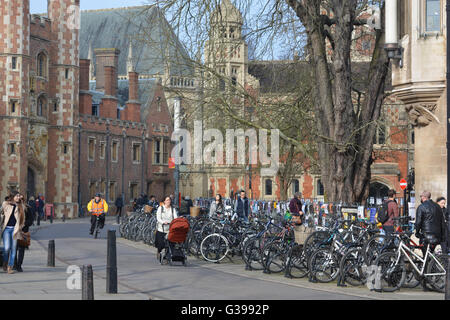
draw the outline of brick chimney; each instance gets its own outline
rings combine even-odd
[[[129,99],[126,103],[126,108],[124,120],[136,122],[141,122],[140,115],[141,104],[139,100],[139,96],[138,92],[139,86],[139,74],[135,72],[129,72]]]
[[[96,49],[94,51],[96,58],[96,91],[105,91],[105,76],[104,72],[106,66],[110,66],[114,67],[115,74],[112,79],[116,79],[115,81],[115,87],[117,90],[118,84],[117,79],[118,79],[117,75],[118,67],[118,62],[120,50],[113,48],[102,48]]]
[[[103,76],[104,78],[104,92],[105,96],[102,98],[102,102],[100,106],[100,116],[106,118],[116,119],[117,117],[118,100],[116,96],[117,90],[117,75],[116,68],[112,66],[104,66]]]
[[[92,112],[91,108],[92,104],[92,96],[89,91],[89,81],[90,63],[90,59],[79,59],[80,66],[79,83],[80,92],[79,90],[79,112],[82,114],[91,114]]]

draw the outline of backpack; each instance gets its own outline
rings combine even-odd
[[[392,200],[390,200],[383,202],[383,203],[379,208],[377,216],[377,221],[382,224],[386,223],[387,222],[389,218],[388,211],[388,206],[390,202],[396,202]]]
[[[187,219],[183,217],[178,217],[180,218],[173,219],[171,223],[170,224],[168,238],[169,241],[175,243],[182,243],[186,240],[187,234],[189,231],[190,226],[188,221]]]

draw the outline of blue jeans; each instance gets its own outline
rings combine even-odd
[[[12,267],[14,266],[15,256],[16,256],[17,240],[13,240],[14,227],[6,227],[3,233],[3,242],[4,246],[3,261],[4,263],[8,262],[8,266]],[[9,259],[8,261],[8,257],[9,255]]]

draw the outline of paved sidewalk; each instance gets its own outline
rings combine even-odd
[[[25,300],[33,299],[46,300],[81,300],[81,290],[68,290],[66,282],[70,275],[66,272],[69,265],[93,264],[94,273],[94,300],[200,299],[198,300],[223,299],[218,297],[233,297],[238,300],[243,299],[309,299],[317,300],[328,299],[421,300],[443,300],[445,295],[433,292],[424,292],[420,289],[403,289],[394,293],[383,293],[371,292],[365,287],[338,287],[334,284],[309,283],[307,279],[288,279],[280,274],[265,274],[260,271],[246,271],[240,257],[220,264],[213,264],[188,256],[188,268],[164,266],[158,264],[155,259],[156,249],[147,245],[122,239],[117,231],[118,267],[118,294],[106,294],[106,238],[104,230],[101,239],[92,239],[88,234],[89,218],[74,220],[55,220],[53,224],[46,222],[37,227],[32,227],[32,241],[30,250],[25,251],[24,272],[9,275],[0,270],[0,300],[16,299]],[[56,268],[47,267],[47,247],[49,239],[56,239]],[[117,229],[114,218],[108,216],[106,229]]]
[[[33,239],[33,235],[40,230],[51,227],[51,223],[41,221],[41,225],[31,227],[32,239],[30,249],[25,251],[25,255],[23,268],[24,272],[9,275],[0,270],[0,300],[81,300],[81,290],[71,290],[67,288],[67,280],[71,274],[67,273],[67,264],[56,257],[56,267],[47,267],[47,257],[48,259],[47,247],[48,243],[44,243]],[[123,286],[119,287],[118,294],[106,294],[106,282],[105,278],[98,275],[94,272],[94,300],[148,300],[149,296],[135,292]],[[63,224],[62,220],[55,220],[53,224]],[[76,222],[83,223],[83,218]]]

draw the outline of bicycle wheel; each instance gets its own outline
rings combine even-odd
[[[254,270],[263,270],[264,268],[262,264],[261,263],[261,254],[259,246],[260,246],[260,239],[255,237],[254,237],[247,240],[243,248],[243,256],[242,254],[243,259],[247,266]]]
[[[387,248],[387,235],[378,234],[376,235],[371,237],[364,245],[362,250],[365,264],[368,266],[373,265],[378,256]]]
[[[309,271],[313,278],[317,279],[317,281],[324,283],[330,282],[336,279],[339,273],[339,263],[337,258],[335,254],[328,249],[320,249],[314,252],[310,258],[309,265]]]
[[[325,243],[325,242],[331,235],[331,233],[327,231],[316,231],[309,235],[306,239],[303,248],[303,249],[305,256],[307,262],[311,256],[316,250],[319,246],[320,244]]]
[[[264,255],[264,266],[266,270],[271,273],[279,273],[285,270],[286,254],[286,250],[280,242],[272,242],[267,245],[264,249],[265,254]]]
[[[436,255],[435,257],[437,260],[432,259],[428,265],[427,270],[427,274],[433,274],[426,277],[427,282],[430,283],[435,290],[441,293],[445,293],[446,273],[448,262],[448,255]]]
[[[375,262],[378,269],[375,280],[376,284],[376,288],[386,292],[392,292],[398,290],[402,286],[405,281],[406,273],[404,262],[402,258],[400,258],[397,264],[397,253],[393,252],[384,252],[379,255]],[[380,282],[377,284],[378,280]]]
[[[366,281],[366,276],[363,267],[364,262],[362,257],[360,248],[351,248],[342,258],[340,264],[340,275],[344,282],[348,283],[353,286],[358,286],[363,285]]]
[[[287,257],[286,266],[286,276],[293,278],[301,278],[305,277],[308,273],[308,268],[303,249],[302,245],[295,244],[290,250]]]
[[[212,234],[204,238],[200,245],[200,251],[203,257],[206,261],[213,262],[218,262],[222,260],[228,255],[229,249],[228,240],[223,236],[219,234]]]

